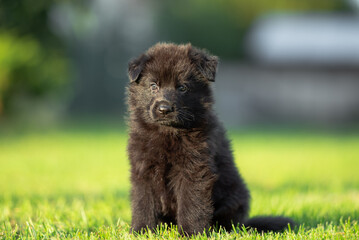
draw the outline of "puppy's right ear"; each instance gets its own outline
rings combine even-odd
[[[146,63],[149,59],[149,58],[146,54],[142,54],[142,55],[135,59],[129,62],[128,67],[128,73],[130,80],[131,84],[133,82],[138,82],[140,78],[140,76],[144,68]]]

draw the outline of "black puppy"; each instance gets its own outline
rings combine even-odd
[[[153,229],[160,223],[170,223],[177,224],[182,233],[189,234],[202,232],[212,226],[221,226],[228,230],[232,230],[232,224],[236,225],[241,224],[256,228],[260,231],[281,230],[293,222],[289,219],[282,217],[263,217],[248,219],[250,193],[235,166],[229,142],[222,127],[212,109],[213,101],[210,82],[214,82],[217,65],[217,58],[193,47],[189,44],[185,45],[166,44],[161,43],[152,47],[145,53],[130,63],[128,71],[130,80],[128,89],[129,123],[130,136],[128,146],[128,151],[131,167],[132,229],[137,232],[145,228]]]

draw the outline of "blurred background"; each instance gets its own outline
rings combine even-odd
[[[160,1],[122,0],[63,1],[51,0],[1,0],[0,5],[0,125],[7,126],[14,123],[49,126],[73,119],[110,119],[123,122],[126,110],[125,101],[125,87],[127,83],[127,62],[157,42],[191,43],[196,46],[207,49],[220,58],[217,81],[214,85],[216,97],[216,109],[223,122],[230,127],[283,126],[333,129],[357,127],[359,122],[359,0],[258,0],[254,1],[230,0],[221,1],[207,0]]]
[[[359,0],[180,0],[85,0],[79,1],[61,0],[0,0],[0,223],[0,237],[10,230],[21,232],[15,238],[26,238],[31,225],[38,237],[45,232],[44,228],[58,230],[39,238],[66,238],[56,233],[90,232],[102,226],[118,226],[125,230],[131,218],[129,195],[129,163],[126,152],[127,136],[125,125],[125,88],[128,82],[127,73],[127,62],[158,42],[191,43],[195,46],[206,49],[221,58],[216,81],[213,85],[216,102],[215,107],[220,119],[226,125],[238,166],[251,191],[253,200],[251,215],[285,215],[312,228],[326,222],[340,223],[347,219],[359,219],[359,42]],[[345,236],[345,231],[338,227],[336,236]]]

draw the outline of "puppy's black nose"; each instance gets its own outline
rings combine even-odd
[[[173,107],[169,105],[165,104],[160,104],[158,108],[158,110],[161,114],[165,114],[164,115],[169,113],[172,112],[173,112]]]

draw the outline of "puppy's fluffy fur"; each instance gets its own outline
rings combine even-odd
[[[128,152],[131,165],[132,230],[137,231],[147,228],[153,229],[160,223],[177,224],[182,233],[189,234],[202,232],[212,226],[221,226],[228,230],[233,229],[232,225],[242,224],[262,230],[280,230],[286,227],[292,220],[282,217],[263,217],[248,219],[250,193],[235,166],[229,142],[223,129],[212,109],[213,102],[211,84],[215,79],[217,64],[217,57],[210,55],[206,52],[193,47],[189,44],[181,45],[159,43],[137,58],[130,62],[128,72],[130,80],[128,88],[129,124],[129,135]]]

